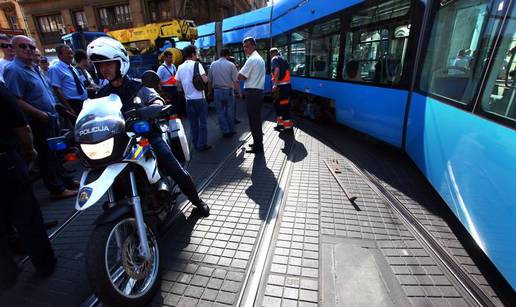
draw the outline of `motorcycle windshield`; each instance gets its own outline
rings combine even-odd
[[[95,144],[106,140],[113,137],[118,134],[125,133],[125,121],[121,111],[122,103],[118,95],[112,94],[110,96],[94,99],[88,99],[84,101],[82,110],[78,116],[75,126],[75,131],[74,133],[75,141],[81,144]]]

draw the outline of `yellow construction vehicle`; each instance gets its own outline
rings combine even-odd
[[[158,62],[158,56],[165,50],[169,48],[175,48],[177,41],[194,41],[197,37],[197,30],[193,21],[176,19],[171,21],[158,23],[149,24],[144,26],[107,32],[108,35],[118,40],[125,46],[129,53],[131,62],[129,74],[136,77],[141,75],[145,70],[157,68]],[[174,64],[178,65],[183,62],[182,55],[178,49],[173,52],[174,58]]]

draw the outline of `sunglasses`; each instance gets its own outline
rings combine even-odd
[[[20,48],[25,49],[29,48],[31,50],[35,50],[36,48],[36,47],[30,44],[18,44],[17,46]]]
[[[12,48],[12,44],[6,43],[2,43],[1,42],[0,47],[4,49],[8,48]]]

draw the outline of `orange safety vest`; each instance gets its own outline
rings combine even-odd
[[[291,80],[291,76],[290,69],[287,68],[285,71],[285,75],[283,78],[283,79],[277,81],[278,83],[278,85],[290,84]],[[276,76],[273,72],[272,77],[272,81],[275,82],[276,80]],[[285,61],[282,57],[281,59],[284,61]]]
[[[176,82],[175,74],[172,73],[168,67],[164,64],[161,65],[164,67],[165,67],[171,76],[168,80],[164,81],[160,81],[160,84],[163,85],[175,86],[177,81]]]

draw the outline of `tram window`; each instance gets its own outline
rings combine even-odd
[[[310,68],[309,75],[313,77],[328,78],[336,78],[336,74],[339,54],[339,34],[335,35],[329,36],[323,38],[310,40],[310,53],[309,57],[310,61]]]
[[[410,31],[410,0],[392,0],[365,7],[351,13],[350,31],[345,34],[344,64],[342,74],[345,80],[364,82],[371,82],[383,84],[396,85],[400,83],[404,66]]]
[[[280,46],[287,45],[289,41],[289,37],[287,34],[283,34],[278,36],[277,35],[274,39],[273,37],[273,46],[276,47]]]
[[[336,18],[325,22],[314,25],[311,31],[310,48],[308,57],[310,62],[309,67],[309,76],[323,78],[336,78],[336,72],[338,63],[339,49],[339,45],[340,19]]]
[[[266,73],[269,74],[270,72],[269,57],[269,53],[268,42],[263,40],[259,40],[261,41],[257,41],[257,44],[256,49],[265,62],[266,64]]]
[[[509,21],[502,39],[492,63],[492,68],[488,77],[485,90],[482,96],[482,109],[487,112],[494,114],[515,122],[516,120],[516,33],[513,32],[516,27],[516,7],[514,7]]]
[[[231,55],[235,57],[235,64],[236,64],[238,68],[240,68],[244,65],[246,58],[244,53],[243,48],[240,44],[234,44],[232,45],[224,46],[230,50]]]
[[[211,47],[207,48],[200,48],[199,51],[199,57],[200,61],[207,64],[211,64],[216,58],[216,54],[215,47]]]
[[[305,66],[305,50],[306,50],[305,46],[305,42],[301,42],[299,43],[295,43],[291,45],[290,58],[290,65],[291,71],[293,75],[304,76],[306,71]]]
[[[495,37],[495,32],[499,21],[494,16],[490,15],[488,5],[491,1],[487,0],[460,0],[456,1],[442,0],[436,6],[438,10],[436,13],[428,45],[426,49],[421,76],[420,87],[423,91],[452,100],[463,105],[468,105],[473,101],[474,95],[481,80],[482,72],[487,61],[487,56]]]

